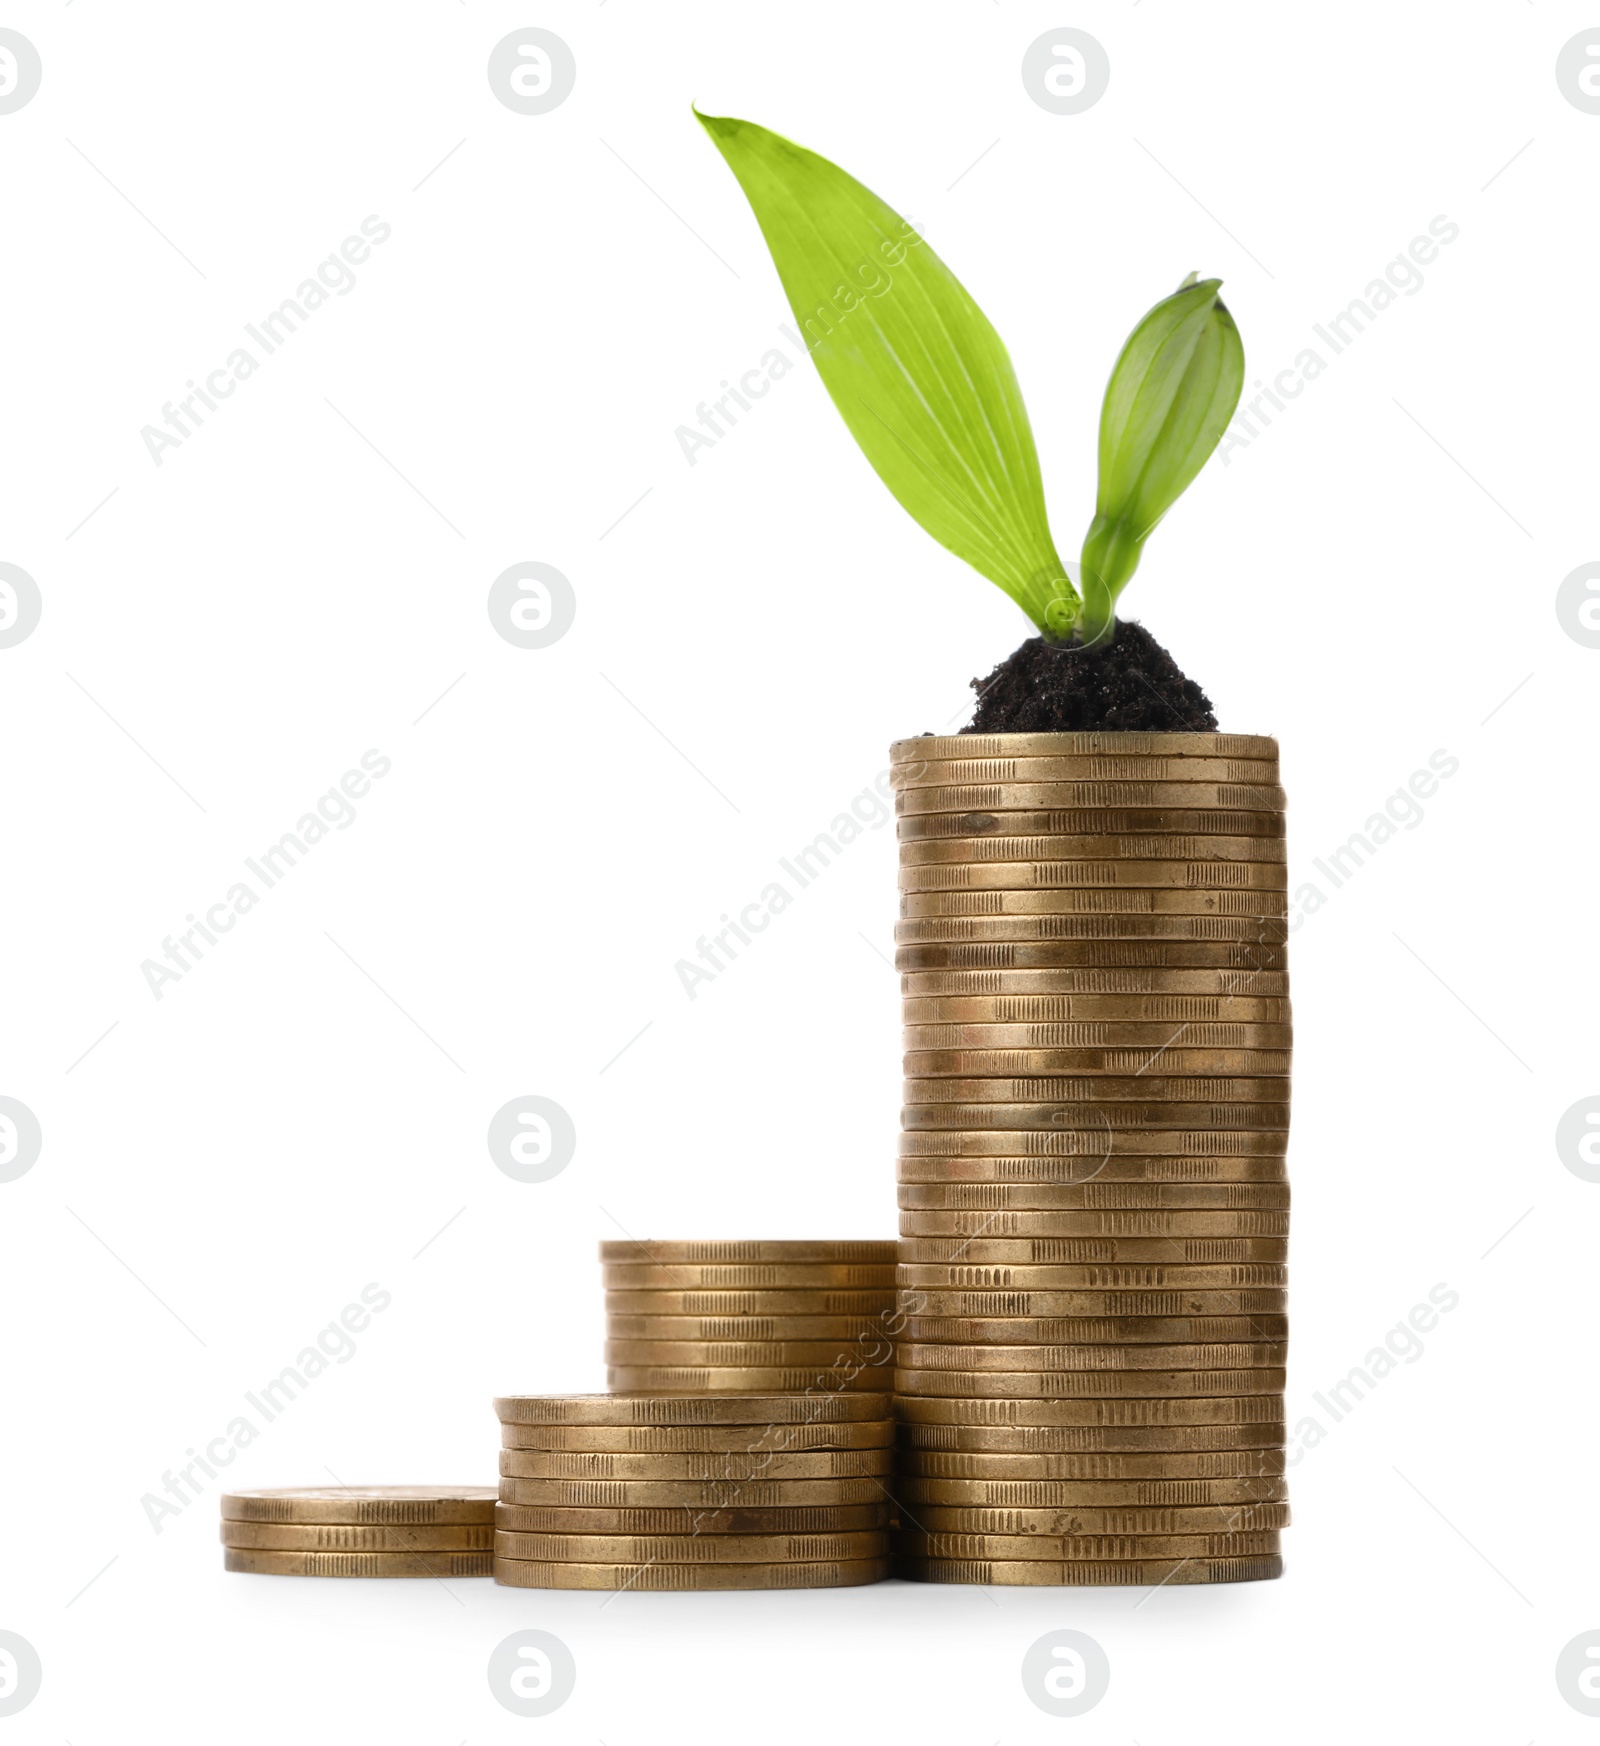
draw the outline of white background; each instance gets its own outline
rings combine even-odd
[[[0,1622],[40,1650],[45,1686],[8,1738],[441,1741],[804,1738],[898,1727],[930,1740],[1190,1741],[1435,1734],[1481,1742],[1591,1738],[1552,1678],[1561,1645],[1598,1626],[1592,1387],[1600,1190],[1562,1168],[1554,1124],[1595,1082],[1595,652],[1563,634],[1554,591],[1595,549],[1595,178],[1600,125],[1557,90],[1558,48],[1600,17],[1580,5],[862,4],[805,9],[683,3],[168,6],[36,2],[6,11],[43,57],[43,89],[0,125],[7,268],[0,555],[38,580],[43,621],[0,661],[8,890],[1,1090],[39,1115],[43,1156],[0,1194],[8,1416]],[[226,1473],[236,1485],[494,1479],[493,1393],[601,1386],[598,1239],[615,1236],[892,1236],[899,1080],[893,829],[871,830],[693,1002],[673,968],[882,771],[891,739],[961,720],[966,689],[1028,630],[1012,603],[919,533],[856,452],[807,364],[690,468],[673,431],[771,346],[788,310],[744,200],[689,105],[770,124],[837,160],[921,225],[1007,339],[1029,402],[1063,554],[1088,523],[1099,391],[1132,321],[1192,269],[1222,275],[1255,378],[1281,369],[1441,213],[1460,236],[1257,440],[1209,468],[1157,534],[1125,603],[1210,691],[1224,728],[1281,737],[1295,886],[1441,747],[1461,769],[1293,938],[1297,1033],[1292,1423],[1319,1415],[1330,1433],[1296,1465],[1283,1582],[1157,1592],[881,1588],[791,1596],[560,1595],[457,1583],[334,1584],[224,1576],[213,1484],[156,1534],[140,1502],[374,1280],[394,1301]],[[327,839],[158,1002],[139,969],[373,747],[393,768]],[[139,435],[373,213],[393,228],[357,275],[157,468]],[[513,1719],[485,1684],[489,1650],[527,1625],[558,1632],[578,1658],[576,1695],[546,1722]],[[1109,1697],[1071,1725],[1036,1711],[1017,1678],[1027,1645],[1063,1625],[1090,1631],[1111,1657]],[[523,1093],[554,1097],[577,1122],[577,1158],[547,1185],[517,1185],[489,1161],[488,1118]],[[528,558],[558,566],[579,600],[572,633],[532,653],[496,636],[484,604],[493,577]],[[577,57],[576,91],[549,115],[515,115],[488,88],[490,47],[527,23],[557,31]],[[1084,115],[1049,115],[1021,86],[1024,48],[1063,23],[1093,32],[1111,57],[1110,91]],[[1461,1303],[1342,1423],[1314,1403],[1441,1281]]]

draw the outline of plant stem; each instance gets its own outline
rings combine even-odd
[[[1097,513],[1085,538],[1082,550],[1080,584],[1083,594],[1083,608],[1077,623],[1078,636],[1086,647],[1107,639],[1114,624],[1115,601],[1137,568],[1142,551],[1143,540],[1128,523]]]

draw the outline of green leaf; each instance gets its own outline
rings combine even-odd
[[[1218,296],[1221,280],[1194,281],[1193,274],[1178,291],[1154,307],[1135,328],[1114,367],[1104,400],[1099,441],[1099,488],[1096,510],[1083,550],[1084,615],[1079,628],[1086,642],[1097,640],[1110,630],[1116,599],[1136,569],[1145,539],[1210,457],[1234,413],[1242,388],[1245,361],[1237,328]]]
[[[802,335],[828,392],[867,459],[899,502],[929,534],[1007,592],[1040,627],[1069,628],[1079,604],[1049,532],[1038,461],[1023,400],[1004,344],[961,284],[913,228],[878,197],[831,162],[754,123],[697,114],[750,200]]]

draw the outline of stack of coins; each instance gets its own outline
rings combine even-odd
[[[225,1548],[224,1569],[240,1573],[335,1577],[472,1577],[492,1574],[495,1491],[492,1487],[408,1486],[282,1488],[225,1493],[221,1499],[221,1537]]]
[[[608,1387],[623,1391],[689,1393],[889,1390],[892,1372],[897,1245],[892,1241],[608,1241],[600,1244],[606,1294]]]
[[[896,1374],[901,1574],[926,1581],[1056,1585],[1252,1580],[1281,1574],[1277,1531],[1287,1521],[1283,1423],[1290,1036],[1286,973],[1284,804],[1274,740],[1221,734],[1063,734],[928,737],[894,746],[903,917],[897,929],[907,1052],[900,1163],[902,1333]]]
[[[889,1396],[856,1392],[824,1394],[512,1396],[494,1402],[502,1427],[500,1502],[495,1514],[494,1576],[502,1584],[523,1587],[614,1590],[781,1589],[855,1586],[883,1580],[889,1573],[890,1478],[894,1433]]]

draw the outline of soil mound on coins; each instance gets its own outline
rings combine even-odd
[[[1045,732],[1099,730],[1161,732],[1217,730],[1217,718],[1205,692],[1182,672],[1168,652],[1138,622],[1118,621],[1111,639],[1092,648],[1047,642],[1042,636],[1027,640],[985,678],[970,681],[979,698],[972,719],[962,733]]]

